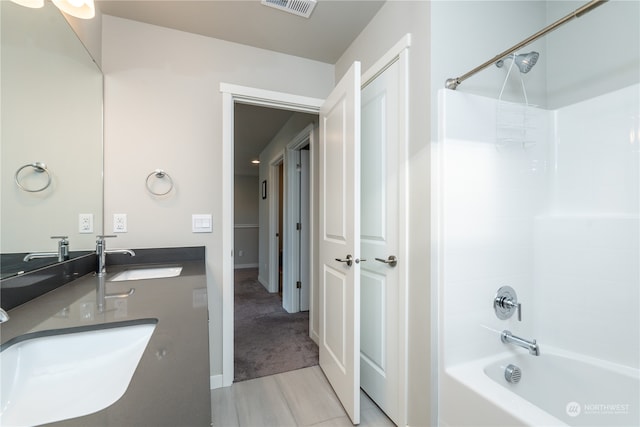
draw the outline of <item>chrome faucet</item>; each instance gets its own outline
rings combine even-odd
[[[513,344],[519,346],[528,350],[531,355],[535,356],[539,356],[539,348],[537,344],[535,338],[532,342],[514,335],[508,330],[504,330],[501,334],[501,341],[506,344],[508,343]]]
[[[10,317],[9,316],[7,312],[4,309],[0,308],[0,323],[3,323],[8,321]]]
[[[127,249],[123,249],[107,250],[106,245],[105,238],[114,238],[118,236],[112,235],[99,235],[96,241],[96,253],[98,260],[97,275],[100,277],[106,275],[106,254],[127,254],[131,256],[135,256],[135,252],[131,250]]]
[[[59,262],[65,261],[69,259],[69,245],[68,236],[52,236],[51,239],[59,239],[57,252],[49,252],[31,253],[26,255],[23,259],[24,262],[27,262],[33,259],[44,258],[50,258],[57,257]]]

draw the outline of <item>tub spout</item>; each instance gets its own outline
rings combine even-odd
[[[539,348],[537,344],[535,339],[531,341],[518,337],[514,335],[508,330],[504,330],[501,334],[501,341],[504,343],[508,343],[513,344],[519,346],[528,350],[531,355],[535,356],[539,356]]]

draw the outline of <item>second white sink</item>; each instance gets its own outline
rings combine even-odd
[[[137,280],[152,279],[176,277],[180,275],[182,268],[181,266],[174,266],[172,267],[162,267],[138,268],[126,270],[115,275],[108,281],[122,281]]]

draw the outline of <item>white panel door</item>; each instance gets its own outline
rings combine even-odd
[[[321,367],[353,423],[359,425],[360,411],[360,254],[360,62],[355,62],[326,100],[320,110],[319,178],[320,182],[319,194],[320,228],[319,250],[320,286],[319,310],[320,330],[319,360]]]
[[[399,315],[398,311],[399,295],[398,259],[398,137],[398,65],[396,61],[362,90],[361,173],[361,256],[367,260],[361,268],[361,387],[394,422],[398,425],[399,407]]]

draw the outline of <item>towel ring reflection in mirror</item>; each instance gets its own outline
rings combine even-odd
[[[156,169],[147,176],[146,181],[146,186],[148,191],[152,194],[156,196],[163,196],[169,193],[173,189],[174,185],[173,181],[171,177],[168,173],[161,169]],[[152,187],[152,183],[151,178],[153,177],[160,179],[166,179],[168,183],[168,189],[163,192],[154,191]]]
[[[50,186],[52,180],[51,175],[45,163],[40,162],[36,162],[23,165],[17,170],[14,177],[15,182],[20,189],[26,192],[32,192],[30,193],[40,192],[46,189]],[[38,188],[32,189],[26,187],[21,184],[19,175],[24,169],[30,167],[38,174],[42,173],[46,173],[47,181],[44,186]]]

